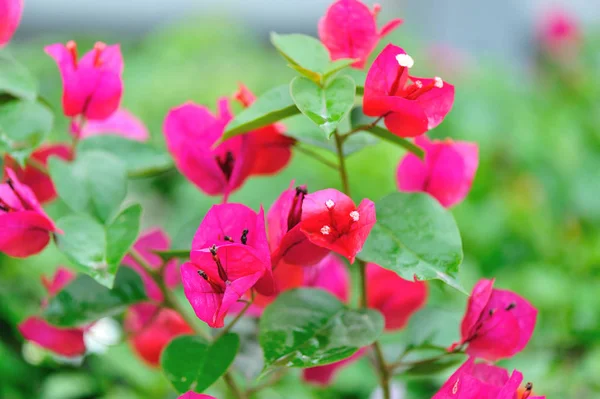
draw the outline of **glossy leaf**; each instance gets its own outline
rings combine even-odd
[[[181,336],[174,339],[164,350],[161,356],[161,366],[167,378],[179,393],[190,391],[201,393],[208,388],[224,374],[233,362],[239,347],[239,336],[230,333],[211,343],[198,336]]]
[[[27,158],[36,147],[42,143],[44,139],[51,129],[53,124],[53,115],[47,107],[36,101],[31,101],[11,100],[0,105],[0,153],[8,153],[22,165]]]
[[[175,250],[155,251],[154,252],[155,254],[159,256],[162,260],[166,261],[177,258],[182,259],[188,259],[190,255],[191,250],[189,249],[173,249]]]
[[[247,108],[238,114],[227,126],[221,140],[223,141],[234,136],[267,126],[290,116],[295,115],[300,113],[293,100],[290,95],[289,85],[283,85],[271,89],[261,96]]]
[[[115,279],[114,286],[110,289],[98,283],[90,277],[85,275],[80,275],[51,299],[43,314],[44,318],[53,325],[64,327],[82,326],[108,316],[112,316],[124,311],[126,307],[135,303],[147,300],[143,282],[139,274],[129,268],[120,269]]]
[[[424,193],[403,193],[399,192],[388,195],[376,203],[377,221],[358,257],[363,261],[372,262],[395,272],[402,277],[409,280],[416,278],[420,280],[438,279],[459,290],[465,292],[455,277],[463,257],[461,237],[453,216],[433,198]]]
[[[116,157],[110,153],[93,150],[79,153],[75,161],[70,163],[55,157],[49,159],[49,171],[58,193],[65,203],[75,211],[87,212],[97,217],[100,221],[105,222],[115,213],[126,196],[127,190],[127,176],[124,164]]]
[[[298,108],[305,115],[315,123],[329,136],[334,132],[340,122],[351,110],[354,104],[355,92],[355,85],[353,80],[346,76],[341,76],[333,80],[324,88],[304,77],[297,77],[292,80],[290,87],[292,97]]]
[[[325,46],[317,39],[310,36],[299,34],[290,34],[280,35],[275,33],[271,33],[271,41],[274,46],[279,52],[290,64],[290,66],[308,78],[318,83],[330,65],[330,58],[329,53]]]
[[[350,77],[355,81],[356,85],[356,94],[360,96],[364,95],[364,86],[366,79],[366,75],[365,71],[356,69],[348,69],[343,72],[343,74]]]
[[[325,80],[331,77],[353,64],[357,60],[353,59],[349,59],[345,58],[343,59],[339,59],[330,63],[326,68],[323,75],[323,79]]]
[[[106,226],[106,233],[107,249],[106,257],[111,269],[115,271],[127,252],[137,239],[140,231],[140,224],[142,208],[139,204],[135,204],[122,211],[110,224]]]
[[[172,159],[167,152],[158,149],[146,143],[129,139],[116,135],[99,135],[89,137],[81,141],[78,145],[78,151],[83,152],[94,150],[105,151],[117,157],[125,165],[129,177],[142,177],[150,175],[154,175],[174,168]]]
[[[350,357],[360,348],[371,344],[382,334],[384,322],[381,314],[373,310],[352,310],[326,291],[315,289],[297,289],[282,293],[271,305],[266,308],[260,320],[260,333],[259,340],[264,352],[266,372],[275,367],[311,367],[328,364]]]
[[[5,52],[0,52],[0,94],[7,94],[13,97],[20,98],[25,100],[34,101],[37,95],[37,90],[35,81],[29,71],[22,65],[16,61]]]

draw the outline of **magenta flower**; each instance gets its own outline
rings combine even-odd
[[[86,122],[81,130],[80,124],[74,120],[71,125],[71,132],[73,136],[81,139],[93,136],[108,134],[117,135],[132,140],[144,142],[148,140],[149,134],[147,129],[143,122],[124,108],[120,108],[109,117],[103,120],[91,120]]]
[[[513,292],[493,288],[494,280],[481,279],[474,287],[468,302],[467,309],[461,325],[461,342],[452,346],[468,344],[467,353],[472,356],[492,361],[513,356],[525,348],[533,333],[537,316],[537,310],[527,301]]]
[[[377,3],[372,10],[358,0],[338,0],[330,6],[325,15],[319,22],[318,31],[320,39],[329,50],[332,60],[344,58],[357,59],[353,67],[362,69],[370,55],[383,37],[392,31],[402,23],[402,19],[393,19],[378,32],[376,19],[381,7]]]
[[[306,195],[302,205],[302,216],[300,224],[300,229],[312,243],[318,246],[329,249],[348,258],[352,264],[356,255],[361,249],[376,221],[375,204],[371,201],[365,198],[357,208],[350,197],[334,189],[326,189]]]
[[[242,204],[225,204],[212,206],[199,227],[193,240],[190,261],[181,266],[181,274],[185,294],[198,317],[212,327],[216,328],[223,327],[226,314],[247,291],[253,288],[259,293],[265,295],[273,295],[275,290],[271,266],[271,262],[264,224],[264,212],[262,208],[258,214]]]
[[[84,328],[62,328],[54,326],[37,316],[33,316],[28,318],[19,324],[18,328],[24,338],[56,354],[67,357],[74,357],[83,355],[86,351],[84,340]],[[63,267],[59,267],[51,279],[42,276],[42,282],[48,293],[48,297],[53,297],[75,278],[75,274]],[[42,307],[46,306],[48,298],[45,298],[42,302]]]
[[[515,369],[510,376],[506,370],[496,366],[484,364],[476,364],[473,358],[469,358],[447,381],[432,399],[477,399],[481,398],[492,399],[545,399],[545,397],[534,397],[530,396],[532,391],[532,383],[527,383],[523,389],[519,388],[523,379],[523,374]]]
[[[421,160],[414,154],[407,154],[399,164],[397,172],[397,179],[399,190],[407,192],[426,192],[435,198],[446,208],[452,207],[462,201],[470,190],[478,165],[478,148],[475,143],[461,142],[455,142],[449,139],[443,141],[429,140],[425,135],[415,139],[415,143],[425,151],[425,159]]]
[[[31,189],[19,181],[12,169],[6,168],[7,179],[0,186],[0,251],[12,257],[27,257],[41,252],[50,241],[50,233],[58,231],[54,223],[43,210]]]
[[[310,242],[307,237],[301,230],[300,223],[302,216],[302,210],[304,199],[307,194],[306,186],[299,186],[294,189],[292,181],[289,189],[285,190],[273,204],[269,210],[267,215],[268,235],[272,251],[272,262],[275,267],[281,259],[285,262],[297,265],[305,266],[314,264],[318,262],[329,253],[329,249],[318,246]]]
[[[225,141],[213,149],[214,144],[220,139],[225,127],[232,117],[227,98],[221,98],[218,103],[219,115],[215,116],[205,107],[190,102],[173,109],[168,113],[164,125],[164,131],[168,148],[175,160],[177,166],[181,173],[204,192],[209,195],[216,195],[223,194],[225,198],[233,191],[241,186],[252,170],[253,162],[251,140],[248,135],[241,135]]]
[[[4,47],[10,40],[17,29],[21,19],[23,8],[23,0],[0,0],[0,48]]]
[[[79,59],[76,44],[73,40],[64,45],[59,43],[48,46],[44,49],[57,63],[63,82],[63,110],[65,115],[69,117],[75,117],[79,115],[86,119],[95,120],[102,120],[108,118],[118,109],[121,99],[123,86],[122,81],[123,61],[119,45],[107,45],[98,41],[92,50]]]
[[[199,394],[192,391],[188,391],[190,392],[185,393],[178,397],[178,399],[217,399],[212,396],[203,394]]]
[[[5,157],[5,167],[13,170],[20,181],[31,189],[40,203],[43,204],[53,201],[57,196],[54,185],[50,177],[38,169],[28,165],[24,168],[7,155]],[[70,145],[60,144],[54,144],[50,145],[43,145],[33,151],[30,157],[47,167],[48,159],[53,156],[66,160],[72,160],[72,153]]]
[[[418,78],[409,75],[409,71],[415,62],[402,48],[390,44],[378,55],[368,72],[365,84],[363,100],[363,109],[365,114],[372,117],[383,117],[386,127],[393,133],[402,137],[416,137],[439,125],[451,109],[454,101],[454,86],[437,77],[433,78]]]
[[[559,8],[553,8],[545,12],[539,22],[537,28],[537,38],[543,50],[544,50],[554,57],[562,59],[569,60],[573,58],[579,50],[582,39],[582,35],[580,23],[575,16],[569,14],[566,10]]]
[[[291,148],[297,141],[284,135],[285,128],[282,124],[276,123],[256,130],[247,134],[251,139],[254,157],[251,175],[272,175],[277,173],[283,169],[288,165],[292,155]],[[256,98],[252,92],[244,85],[240,83],[238,91],[234,95],[234,99],[241,103],[244,107],[248,107],[254,102]]]
[[[161,354],[163,350],[175,337],[185,334],[193,334],[193,330],[185,321],[180,314],[171,309],[163,308],[158,305],[150,303],[142,303],[130,307],[126,313],[124,325],[129,338],[128,340],[134,351],[147,365],[154,367],[158,367]]]
[[[163,262],[160,257],[153,252],[156,250],[165,250],[169,249],[170,243],[169,237],[160,229],[152,229],[143,233],[138,239],[133,247],[146,261],[150,265],[156,270],[159,270]],[[142,277],[147,295],[152,300],[158,303],[162,302],[164,298],[160,289],[156,283],[143,267],[136,262],[129,254],[123,259],[122,264],[127,266],[133,269]],[[179,270],[177,260],[173,259],[166,264],[163,271],[163,278],[168,288],[174,288],[179,284],[180,280]]]
[[[406,325],[409,319],[413,314],[424,306],[427,298],[427,285],[423,282],[413,282],[402,278],[392,271],[383,268],[370,262],[367,266],[367,301],[368,307],[378,310],[383,314],[385,321],[385,329],[388,331],[393,331],[401,329]]]

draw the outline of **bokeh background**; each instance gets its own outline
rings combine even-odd
[[[538,325],[527,349],[502,365],[520,369],[538,392],[552,398],[600,398],[600,143],[600,36],[597,29],[600,11],[596,0],[563,1],[562,7],[577,20],[581,34],[555,52],[540,46],[540,21],[552,4],[546,1],[416,0],[384,1],[380,21],[400,16],[406,23],[387,39],[405,48],[415,59],[418,73],[440,75],[458,87],[454,109],[432,136],[475,141],[480,145],[480,165],[472,191],[467,200],[453,210],[463,237],[465,256],[460,279],[469,290],[480,277],[496,277],[496,286],[520,292],[540,310]],[[293,73],[268,43],[268,31],[316,33],[316,24],[330,2],[326,0],[175,0],[167,1],[119,0],[27,0],[22,25],[9,49],[39,80],[42,94],[55,105],[56,124],[51,141],[67,141],[67,121],[60,113],[61,84],[55,64],[42,50],[45,45],[75,38],[83,50],[98,40],[122,43],[126,65],[124,105],[146,123],[157,146],[163,146],[162,121],[169,108],[190,100],[213,107],[218,96],[231,95],[241,81],[257,93],[290,80]],[[15,327],[26,315],[37,311],[43,292],[39,277],[68,262],[52,245],[40,255],[21,261],[0,257],[0,397],[13,399],[140,398],[176,398],[160,371],[151,369],[135,358],[125,342],[111,346],[103,353],[89,355],[81,365],[64,362],[23,341]],[[161,226],[174,238],[174,245],[182,248],[214,199],[205,196],[173,170],[156,178],[131,180],[129,201],[144,204],[144,227]],[[407,344],[428,339],[445,346],[456,340],[466,298],[463,294],[433,282],[427,307],[415,316],[406,330],[385,340],[384,350],[391,356]],[[395,189],[395,170],[403,151],[382,142],[348,158],[351,187],[355,199],[366,197],[376,200]],[[339,186],[338,176],[298,152],[289,167],[277,177],[253,178],[230,200],[268,207],[292,179],[309,185],[310,190]],[[308,388],[293,372],[276,387],[256,396],[262,398],[369,398],[378,383],[366,358],[344,370],[329,389]],[[429,398],[448,373],[431,376],[403,376],[395,379],[403,399]],[[249,375],[260,369],[260,355],[249,348],[240,359]],[[58,200],[48,208],[52,216],[60,216],[65,208]],[[225,399],[219,384],[212,391]]]

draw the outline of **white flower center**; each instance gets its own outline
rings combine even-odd
[[[358,211],[353,211],[349,214],[351,218],[354,222],[355,222],[359,221],[360,217],[360,215]]]
[[[320,232],[324,235],[329,235],[331,231],[331,229],[328,225],[324,225],[321,229]]]
[[[419,90],[420,89],[423,87],[423,83],[419,80],[417,80],[416,82],[415,80],[415,84]]]
[[[435,82],[434,86],[438,88],[443,88],[444,84],[443,80],[439,77],[435,76],[437,77],[434,77]]]
[[[403,67],[412,68],[414,64],[414,60],[413,59],[410,55],[406,54],[399,54],[395,57],[399,65]]]
[[[325,203],[325,204],[328,209],[332,209],[335,205],[335,203],[332,199],[328,199]]]

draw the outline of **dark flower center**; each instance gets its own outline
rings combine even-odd
[[[224,155],[216,156],[215,158],[221,170],[225,176],[227,181],[229,181],[231,177],[233,170],[235,162],[234,156],[231,151],[227,151]]]
[[[302,214],[302,206],[304,198],[307,194],[307,190],[305,186],[296,187],[296,191],[288,217],[288,222],[287,220],[288,227],[288,231],[295,227],[296,225],[300,223]]]

